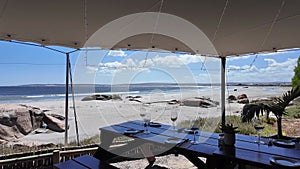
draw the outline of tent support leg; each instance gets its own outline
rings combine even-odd
[[[226,69],[226,57],[221,57],[221,113],[222,121],[221,125],[224,126],[225,126],[225,85],[226,81],[225,77]]]
[[[65,142],[65,147],[67,146],[68,142],[68,103],[69,87],[69,61],[70,63],[69,57],[69,53],[66,53],[66,76],[65,97],[65,140],[64,144]]]

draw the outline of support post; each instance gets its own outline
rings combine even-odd
[[[225,127],[225,99],[226,101],[225,94],[225,85],[226,81],[225,77],[226,71],[226,57],[221,57],[221,113],[222,121],[221,125],[222,123],[222,129],[224,125]]]
[[[65,97],[65,147],[67,146],[68,142],[68,106],[69,108],[68,104],[69,90],[69,61],[70,63],[69,57],[69,53],[66,53],[66,76]]]
[[[60,151],[58,150],[54,150],[53,153],[53,160],[52,158],[53,164],[56,164],[60,163]]]

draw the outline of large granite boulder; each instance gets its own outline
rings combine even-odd
[[[246,94],[242,94],[237,97],[238,101],[237,102],[241,104],[248,104],[249,102],[249,100]]]
[[[46,123],[48,128],[53,131],[60,132],[64,132],[65,130],[65,126],[64,121],[61,120],[45,113],[43,118],[43,122],[45,122]]]
[[[237,99],[240,99],[238,100],[248,98],[246,94],[242,94],[238,96]]]
[[[43,121],[42,121],[44,116],[44,112],[40,110],[29,110],[30,114],[31,112],[32,129],[33,130],[34,130],[41,127],[43,123]]]
[[[267,97],[263,98],[257,98],[252,100],[251,103],[272,103],[273,102],[273,98],[270,98]]]
[[[0,105],[0,143],[7,141],[14,141],[19,138],[32,132],[41,127],[44,122],[47,124],[49,129],[59,132],[63,132],[65,129],[63,121],[64,118],[54,113],[53,116],[47,115],[43,112],[45,111],[38,108],[24,105],[6,105],[2,104],[4,105]]]
[[[8,126],[1,124],[0,125],[0,140],[2,140],[2,142],[7,141],[13,141],[23,136],[19,130],[16,125],[12,126]]]
[[[181,102],[181,105],[185,106],[198,107],[202,107],[207,108],[212,107],[216,107],[219,103],[208,98],[200,97],[196,97],[194,98],[186,99]]]
[[[16,125],[20,132],[24,135],[26,135],[30,133],[33,129],[32,118],[31,114],[28,109],[22,108],[24,109],[17,109],[15,112],[15,113],[17,117]]]
[[[113,99],[112,98],[112,96],[110,95],[103,95],[95,94],[97,95],[93,95],[85,97],[80,101],[87,101],[96,100],[100,100],[105,101]]]
[[[97,100],[95,99],[99,96],[97,95],[93,95],[91,96],[87,96],[81,99],[81,101],[86,101]]]
[[[245,99],[239,99],[237,102],[241,104],[248,104],[249,103],[249,99],[247,98],[243,98]]]
[[[228,96],[227,100],[232,101],[236,101],[237,100],[236,96],[232,95]]]
[[[15,112],[16,111],[3,111],[5,112],[0,112],[0,124],[11,127],[15,125],[16,125],[17,119],[18,118]]]
[[[122,97],[121,96],[117,94],[113,94],[111,98],[113,99],[111,100],[122,100]]]

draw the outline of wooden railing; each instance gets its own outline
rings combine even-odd
[[[54,164],[61,162],[63,162],[76,157],[87,154],[89,155],[93,155],[96,151],[98,147],[97,146],[95,147],[85,148],[81,148],[70,150],[54,150],[53,152],[27,156],[22,157],[18,157],[0,160],[0,169],[52,169]]]

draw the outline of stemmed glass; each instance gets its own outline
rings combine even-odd
[[[259,140],[255,141],[258,145],[262,144],[266,144],[262,141],[261,140],[261,133],[262,131],[265,127],[263,123],[264,122],[262,122],[258,119],[254,119],[254,127],[256,130],[258,135],[258,139]]]
[[[143,104],[142,109],[141,107],[140,115],[144,121],[144,125],[145,129],[144,133],[147,134],[151,133],[148,131],[148,126],[151,120],[150,107],[150,105],[148,104]]]
[[[192,127],[191,128],[192,132],[193,130],[193,140],[190,142],[193,144],[199,144],[199,142],[196,138],[196,133],[198,132],[199,128],[194,126]]]
[[[173,129],[171,130],[176,131],[175,127],[175,123],[178,117],[178,109],[177,111],[178,107],[176,106],[172,108],[171,111],[171,119],[173,127]]]

